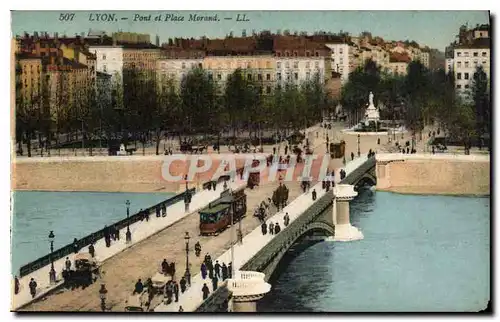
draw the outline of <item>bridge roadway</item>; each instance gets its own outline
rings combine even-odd
[[[167,207],[167,216],[157,218],[155,214],[150,214],[150,221],[140,221],[129,226],[132,234],[132,242],[126,245],[125,238],[126,228],[120,231],[120,241],[112,241],[111,247],[106,247],[104,239],[98,240],[94,245],[96,252],[96,259],[101,263],[130,247],[136,245],[147,238],[171,225],[197,210],[202,208],[218,198],[223,190],[223,185],[219,184],[216,191],[210,190],[203,190],[198,192],[193,196],[189,211],[185,213],[185,206],[183,200]],[[38,285],[35,300],[42,298],[47,294],[62,284],[62,278],[61,273],[65,265],[65,257],[54,262],[54,266],[57,274],[58,283],[50,286],[49,279],[50,264],[38,270],[19,279],[20,283],[20,291],[17,295],[13,295],[12,309],[17,310],[34,300],[30,295],[28,285],[31,278],[34,278]],[[232,188],[237,188],[245,185],[241,182],[230,183]],[[78,253],[88,253],[88,246],[84,246]],[[68,256],[74,265],[75,253]]]
[[[178,312],[180,306],[182,306],[185,312],[194,311],[200,306],[203,301],[202,296],[202,287],[205,282],[212,293],[213,291],[212,283],[210,279],[203,280],[198,265],[198,272],[192,279],[192,285],[179,299],[178,303],[173,302],[168,305],[162,303],[155,308],[155,312]],[[234,247],[234,269],[237,271],[258,252],[268,244],[272,242],[276,235],[267,234],[263,236],[260,227],[256,227],[252,232],[244,236],[242,244],[237,243]],[[288,212],[290,219],[290,225],[296,220],[309,208],[315,203],[312,199],[311,192],[315,189],[317,193],[317,202],[326,192],[322,188],[322,182],[313,185],[309,191],[300,195],[290,203],[281,211],[270,217],[266,221],[268,224],[271,222],[275,223],[279,222],[282,229],[281,235],[287,229],[283,222],[283,215]],[[346,172],[347,176],[364,164],[369,159],[365,156],[362,156],[347,163],[344,168]],[[231,262],[231,250],[229,249],[220,256],[216,258],[212,257],[214,261],[217,260],[221,263],[227,263]],[[341,176],[336,174],[336,180]]]

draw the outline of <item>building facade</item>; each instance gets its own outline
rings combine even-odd
[[[485,39],[489,43],[484,42],[471,45],[458,46],[454,51],[453,71],[455,79],[456,91],[466,97],[471,91],[473,83],[474,74],[477,68],[481,65],[489,80],[490,78],[490,56],[489,39]]]
[[[96,72],[108,74],[112,76],[112,81],[114,82],[121,83],[123,74],[124,58],[123,50],[122,46],[90,46],[88,50],[96,56]]]
[[[325,44],[330,49],[331,53],[331,70],[339,74],[340,74],[340,79],[342,83],[347,82],[349,76],[350,68],[350,62],[352,58],[352,50],[351,52],[348,43],[340,43],[338,44]]]

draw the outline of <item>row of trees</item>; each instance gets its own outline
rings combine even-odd
[[[423,130],[424,126],[438,123],[452,139],[460,140],[468,150],[474,140],[479,142],[479,138],[491,130],[491,111],[490,96],[487,76],[482,67],[478,66],[473,75],[473,81],[470,90],[463,95],[457,93],[453,74],[445,74],[444,70],[429,70],[418,61],[409,62],[406,76],[385,74],[374,61],[368,60],[365,65],[359,68],[350,74],[349,80],[342,89],[341,102],[344,108],[348,112],[353,123],[359,122],[362,118],[367,103],[367,96],[370,91],[376,93],[375,98],[377,106],[384,105],[385,109],[382,113],[382,118],[391,119],[397,114],[414,134],[419,133]]]
[[[233,145],[240,130],[248,131],[250,139],[257,139],[264,129],[285,133],[303,128],[319,121],[323,111],[330,103],[322,81],[318,75],[300,85],[291,83],[275,86],[247,77],[248,70],[237,69],[229,76],[224,85],[214,81],[209,73],[201,68],[191,69],[180,83],[170,78],[157,77],[153,72],[134,69],[124,70],[123,77],[117,77],[109,89],[111,98],[109,103],[98,94],[86,92],[84,97],[73,95],[74,102],[68,102],[69,80],[62,76],[51,88],[49,81],[45,82],[40,95],[47,97],[41,106],[28,106],[23,100],[21,85],[16,89],[19,99],[16,100],[16,138],[20,148],[23,142],[27,144],[28,156],[31,156],[31,141],[37,134],[47,147],[58,143],[61,134],[79,133],[83,145],[92,151],[93,142],[101,140],[109,142],[118,140],[127,144],[141,142],[144,150],[145,143],[152,141],[156,142],[156,153],[159,154],[160,142],[166,133],[176,133],[182,141],[182,135],[210,135],[220,138],[223,132],[232,132]]]

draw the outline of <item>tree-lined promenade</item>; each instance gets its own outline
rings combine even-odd
[[[370,91],[375,93],[376,105],[387,107],[380,112],[383,119],[403,119],[407,128],[414,134],[421,133],[425,126],[438,123],[447,135],[464,145],[467,151],[473,142],[480,142],[479,137],[491,130],[491,108],[488,81],[482,68],[478,67],[473,76],[474,82],[467,99],[456,94],[453,75],[445,74],[444,70],[430,71],[417,61],[410,62],[406,76],[386,75],[374,61],[368,60],[365,65],[352,72],[342,90],[340,100],[332,99],[325,88],[323,80],[317,75],[300,84],[289,82],[279,83],[269,92],[260,80],[253,79],[247,74],[247,70],[238,69],[225,80],[224,86],[214,80],[208,72],[200,68],[191,69],[180,82],[135,69],[124,70],[122,82],[113,84],[111,91],[111,103],[107,106],[91,91],[71,96],[79,101],[72,103],[72,110],[65,111],[67,89],[64,76],[60,79],[56,100],[49,102],[47,86],[42,86],[39,97],[28,100],[18,95],[16,99],[16,139],[18,154],[32,156],[31,146],[33,139],[38,141],[40,155],[60,147],[61,138],[75,143],[78,148],[85,147],[92,156],[92,149],[98,146],[106,147],[115,142],[142,147],[143,155],[147,145],[154,145],[156,154],[164,153],[161,143],[168,137],[191,144],[207,144],[216,148],[222,143],[233,145],[247,143],[252,145],[273,144],[292,132],[303,129],[322,120],[323,115],[331,115],[339,102],[350,117],[352,126],[362,120],[366,103],[366,96]],[[242,130],[247,134],[242,138],[239,134]]]

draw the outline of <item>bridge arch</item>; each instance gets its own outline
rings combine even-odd
[[[266,276],[266,280],[269,280],[274,273],[276,269],[282,261],[283,258],[293,245],[307,236],[319,232],[323,236],[327,237],[331,236],[333,237],[335,233],[335,228],[331,224],[321,221],[314,221],[309,224],[293,235],[287,242],[283,244],[279,251],[275,254],[270,262],[264,267],[262,271]],[[302,251],[316,243],[312,242],[305,245],[307,245]]]
[[[367,184],[371,186],[376,186],[377,182],[377,178],[371,171],[366,173],[356,181],[353,185],[355,186],[355,190],[364,185]]]

